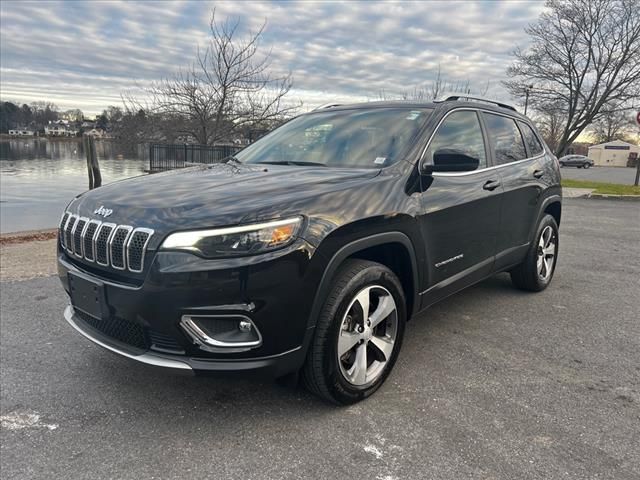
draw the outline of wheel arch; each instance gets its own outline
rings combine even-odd
[[[316,292],[310,313],[308,327],[314,327],[324,300],[328,294],[337,271],[344,261],[350,258],[357,258],[375,261],[388,267],[396,274],[402,283],[407,301],[407,310],[409,318],[418,308],[419,291],[418,264],[414,247],[410,239],[405,233],[398,231],[393,231],[374,234],[351,241],[340,248],[333,254],[326,265]],[[411,271],[406,272],[407,266]]]

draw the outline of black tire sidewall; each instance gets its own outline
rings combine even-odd
[[[397,359],[403,339],[406,320],[406,303],[401,284],[395,275],[388,269],[381,265],[373,265],[352,278],[340,294],[339,298],[331,312],[331,323],[327,337],[329,344],[325,350],[325,356],[323,364],[327,384],[332,393],[340,403],[349,404],[359,401],[371,395],[382,385],[391,371]],[[363,388],[352,385],[344,378],[338,363],[337,350],[337,341],[342,320],[346,310],[357,293],[364,288],[374,284],[381,285],[389,291],[394,298],[398,313],[398,325],[393,352],[382,373],[374,383]]]

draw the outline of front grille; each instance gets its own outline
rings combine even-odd
[[[86,260],[104,266],[109,266],[118,270],[127,270],[138,273],[143,271],[145,254],[150,239],[154,232],[152,229],[121,225],[93,220],[66,212],[61,221],[61,244],[69,253]]]
[[[134,347],[147,350],[148,346],[145,338],[144,329],[141,325],[116,317],[105,320],[100,320],[75,309],[75,313],[86,323],[95,329],[107,336]]]

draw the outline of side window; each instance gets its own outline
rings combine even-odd
[[[522,122],[518,122],[521,131],[529,153],[529,156],[535,156],[543,153],[543,147],[540,141],[530,126]]]
[[[497,165],[513,162],[527,158],[523,140],[519,130],[514,120],[504,116],[485,113],[484,116],[488,132],[489,139],[496,157],[496,163]]]
[[[487,162],[484,141],[477,113],[473,111],[465,111],[452,112],[441,124],[432,139],[425,156],[427,164],[433,164],[433,157],[434,153],[440,150],[457,150],[479,161],[479,169],[487,167]]]

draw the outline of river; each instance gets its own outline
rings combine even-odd
[[[0,232],[4,233],[40,229],[55,228],[65,207],[74,196],[88,190],[88,174],[81,139],[70,139],[52,140],[33,138],[17,139],[0,139]],[[102,185],[118,180],[144,174],[149,164],[135,155],[122,154],[125,150],[114,141],[98,140],[96,146],[102,177]]]

